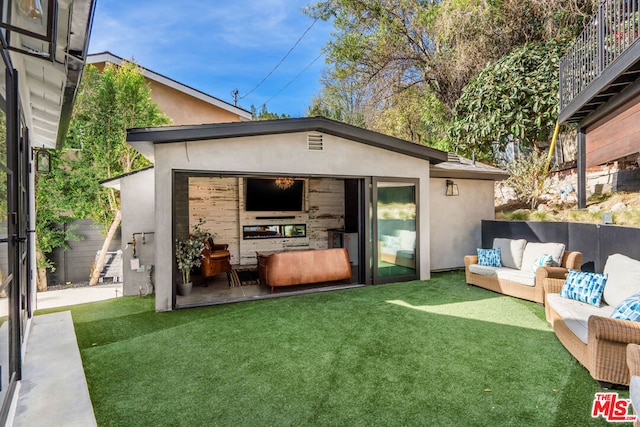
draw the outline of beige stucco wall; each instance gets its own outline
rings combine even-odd
[[[430,209],[429,162],[408,156],[325,134],[323,151],[309,151],[307,147],[307,132],[288,134],[237,138],[212,141],[201,141],[160,144],[155,144],[155,174],[156,196],[155,207],[156,229],[156,309],[160,311],[171,310],[173,265],[172,252],[172,170],[208,171],[265,174],[289,174],[303,177],[318,176],[365,177],[376,176],[406,178],[416,178],[420,180],[420,226],[421,257],[420,261],[421,280],[430,279],[429,221]]]
[[[234,113],[204,101],[193,96],[159,82],[150,79],[145,77],[146,82],[150,85],[152,99],[159,107],[172,121],[176,125],[190,125],[244,121],[247,120]],[[100,72],[105,68],[105,62],[100,62],[91,64],[97,67]]]
[[[208,103],[160,83],[148,80],[151,88],[151,98],[160,108],[166,115],[170,117],[175,125],[203,124],[233,122],[242,121],[238,115]]]
[[[430,201],[431,213],[430,217],[431,239],[430,244],[431,252],[431,271],[445,270],[463,267],[464,263],[463,259],[465,255],[475,254],[477,248],[481,247],[481,220],[495,219],[494,194],[494,181],[459,179],[452,180],[458,185],[459,196],[446,196],[446,178],[431,178],[430,187]]]

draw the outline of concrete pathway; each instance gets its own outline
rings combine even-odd
[[[97,425],[94,414],[85,377],[70,311],[36,316],[32,319],[23,365],[23,377],[21,381],[13,426],[37,427],[42,426],[89,427]]]
[[[17,404],[9,418],[9,426],[37,427],[41,426],[90,427],[97,425],[90,398],[70,311],[43,315],[37,315],[32,318],[23,361],[23,377],[19,384]],[[42,292],[37,293],[37,309],[61,307],[109,299],[122,296],[122,284],[103,284],[95,286]],[[7,304],[0,304],[0,316],[6,315]]]
[[[59,290],[52,290],[44,292],[38,292],[36,296],[36,310],[41,309],[61,307],[97,301],[105,300],[118,297],[122,297],[122,283],[110,283],[108,284],[101,284],[94,286],[89,286]],[[7,315],[8,305],[5,300],[0,303],[0,317]]]

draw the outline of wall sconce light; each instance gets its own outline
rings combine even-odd
[[[3,44],[5,43],[8,49],[32,56],[45,59],[54,59],[57,18],[58,13],[57,0],[0,0],[0,27],[4,36]]]
[[[37,173],[51,173],[51,154],[48,150],[44,148],[34,149],[35,153],[35,167]]]
[[[446,182],[446,196],[459,196],[459,194],[458,185],[456,184],[451,180],[447,179]]]

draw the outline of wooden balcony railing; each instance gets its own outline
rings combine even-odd
[[[599,5],[597,12],[583,30],[560,63],[560,111],[566,107],[594,80],[598,77],[627,49],[639,38],[639,6],[640,0],[604,0]]]

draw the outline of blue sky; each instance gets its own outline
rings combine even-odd
[[[266,101],[269,111],[288,114],[294,117],[304,116],[312,97],[320,91],[319,79],[325,64],[323,55],[309,66],[321,54],[321,50],[329,39],[332,29],[332,23],[317,21],[286,59],[260,87],[249,93],[276,65],[294,45],[313,21],[300,11],[310,0],[220,0],[208,1],[182,0],[178,2],[162,0],[97,0],[89,50],[90,54],[107,51],[126,59],[133,59],[142,66],[228,102],[233,103],[232,91],[237,88],[239,92],[239,106],[248,109],[252,104],[259,108]],[[310,67],[292,83],[289,83],[307,67]]]

